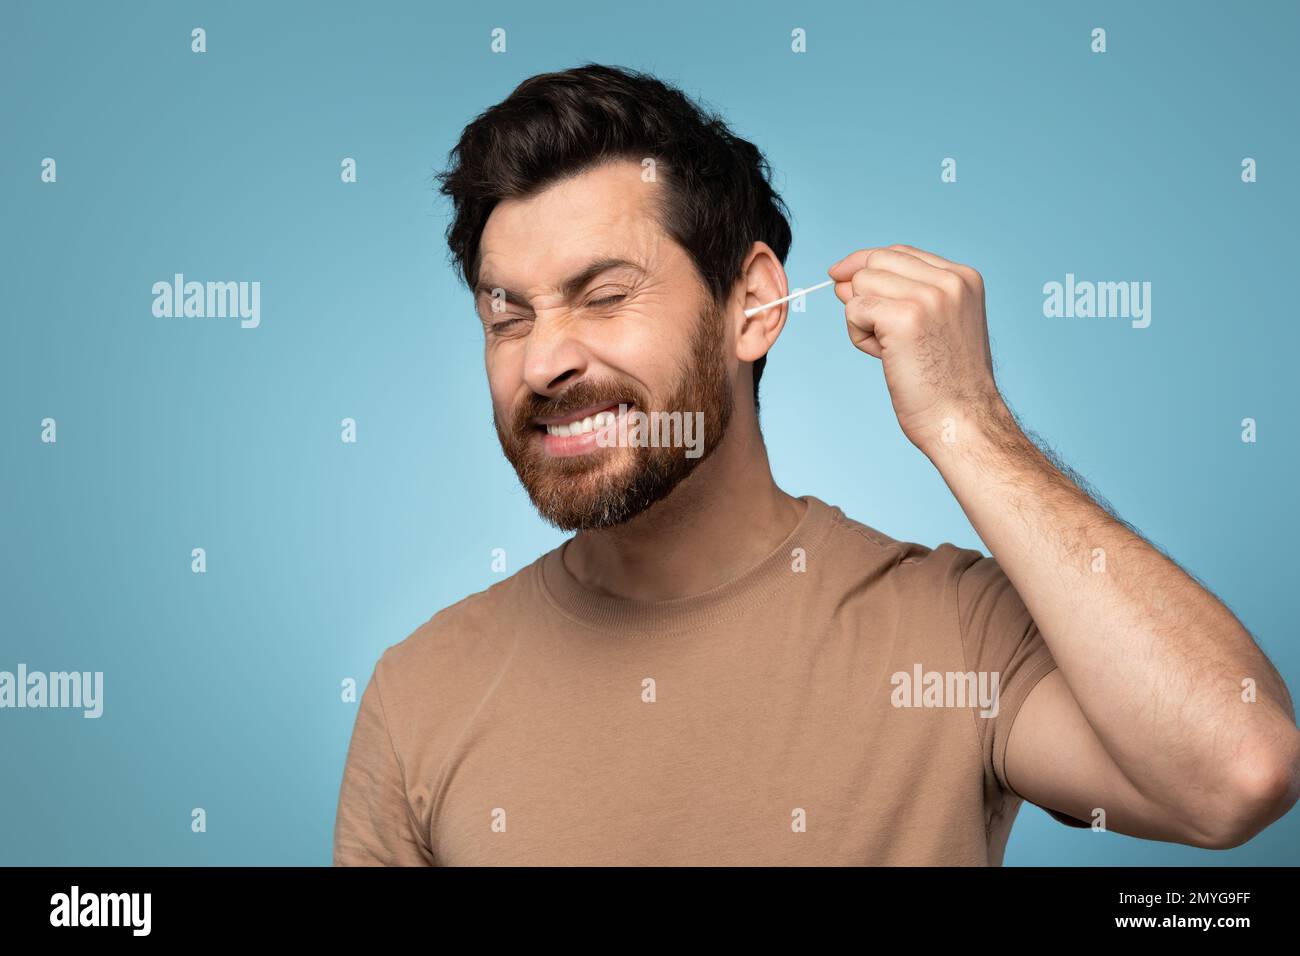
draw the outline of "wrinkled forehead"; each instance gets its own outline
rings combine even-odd
[[[478,285],[496,286],[539,294],[556,293],[565,279],[597,258],[620,258],[639,263],[647,272],[654,273],[666,238],[657,213],[659,183],[643,181],[638,163],[615,162],[566,178],[528,197],[504,200],[493,209],[480,238]]]

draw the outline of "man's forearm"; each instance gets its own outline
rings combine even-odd
[[[1189,815],[1217,812],[1217,805],[1235,811],[1244,801],[1286,800],[1279,791],[1294,764],[1297,741],[1293,707],[1284,683],[1233,613],[1171,561],[1103,509],[1075,484],[1024,434],[1003,402],[993,399],[952,419],[922,449],[938,468],[974,526],[1023,599],[1086,718],[1111,757],[1140,792],[1165,806],[1185,808]],[[1245,690],[1254,687],[1254,703]]]

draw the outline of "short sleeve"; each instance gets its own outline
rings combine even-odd
[[[994,558],[963,548],[958,561],[958,608],[962,642],[968,668],[994,687],[995,706],[988,708],[989,716],[977,709],[975,719],[983,752],[987,786],[1024,800],[1007,783],[1005,762],[1007,741],[1021,706],[1037,682],[1058,666],[1017,591]]]
[[[417,825],[406,796],[403,771],[389,731],[380,684],[380,668],[378,664],[361,698],[347,755],[340,791],[333,838],[333,865],[338,866],[425,866],[434,864],[432,854],[419,838]]]

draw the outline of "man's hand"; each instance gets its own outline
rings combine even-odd
[[[886,382],[898,420],[907,438],[926,453],[963,419],[979,421],[1003,403],[994,381],[985,314],[983,282],[977,270],[906,245],[893,245],[886,248],[861,249],[847,256],[828,269],[837,296],[844,302],[849,338],[858,349],[882,360]]]

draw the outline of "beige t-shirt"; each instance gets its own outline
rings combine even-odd
[[[439,612],[381,657],[360,702],[339,796],[333,851],[334,865],[999,865],[1021,799],[1006,784],[1005,749],[1013,720],[1031,688],[1057,666],[1016,591],[993,559],[946,543],[934,549],[889,538],[813,496],[805,496],[808,507],[796,528],[769,556],[730,582],[699,595],[662,602],[638,602],[588,590],[563,566],[563,544],[513,575]]]

